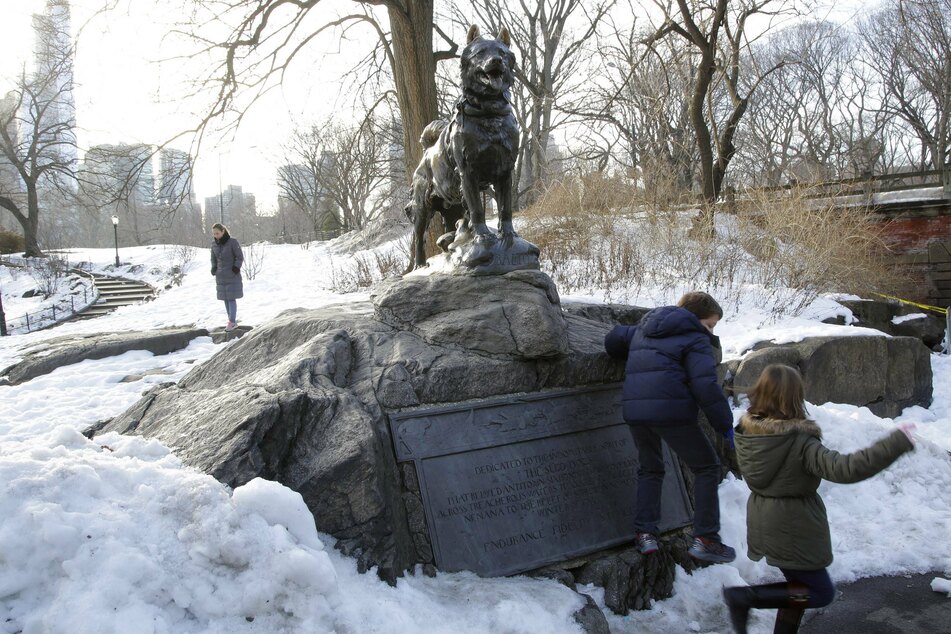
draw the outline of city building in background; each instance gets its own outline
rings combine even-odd
[[[262,222],[270,224],[272,220],[264,220],[258,217],[255,196],[251,193],[245,193],[241,185],[227,185],[218,195],[204,198],[204,211],[205,225],[209,225],[219,222],[227,226],[236,237],[240,236],[242,241],[248,242],[267,238],[271,231],[261,227]]]

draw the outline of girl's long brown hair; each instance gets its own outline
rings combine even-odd
[[[796,369],[786,365],[778,364],[773,364],[766,367],[763,371],[749,394],[750,401],[749,414],[759,418],[784,419],[807,419],[805,406],[803,381],[800,374]]]

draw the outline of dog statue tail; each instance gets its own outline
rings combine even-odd
[[[437,141],[442,131],[447,127],[448,123],[445,119],[438,119],[429,123],[424,129],[420,137],[420,142],[424,148],[432,147]]]

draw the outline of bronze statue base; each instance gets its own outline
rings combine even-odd
[[[503,234],[491,229],[489,234],[483,234],[473,238],[472,234],[461,229],[455,234],[446,234],[440,238],[439,244],[446,252],[429,259],[426,266],[416,270],[409,275],[426,275],[435,274],[477,276],[484,275],[499,275],[520,270],[540,270],[538,247],[514,234]]]

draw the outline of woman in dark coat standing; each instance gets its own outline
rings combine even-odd
[[[243,253],[240,245],[236,239],[230,236],[227,228],[223,224],[217,223],[212,226],[214,241],[211,250],[211,272],[216,278],[217,299],[224,301],[228,318],[226,330],[231,331],[236,327],[237,300],[243,297],[243,285],[240,270],[244,260]]]

